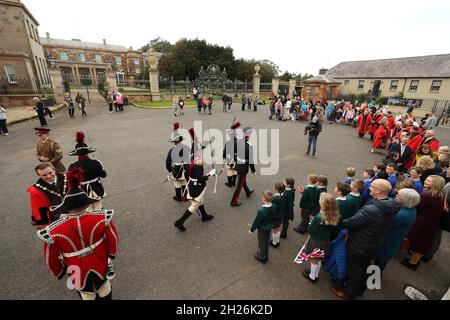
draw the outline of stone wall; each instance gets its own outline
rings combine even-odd
[[[0,95],[0,104],[5,106],[8,108],[17,107],[30,106],[34,106],[35,104],[32,97],[39,96],[34,94],[35,95]]]

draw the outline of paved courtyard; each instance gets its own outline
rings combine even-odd
[[[185,118],[177,118],[185,128],[190,128],[195,120],[204,120],[204,127],[218,128],[223,131],[230,126],[235,116],[245,126],[256,128],[280,128],[280,169],[276,177],[256,175],[249,175],[249,183],[256,191],[251,199],[241,198],[244,205],[234,210],[229,207],[232,191],[224,186],[225,176],[220,177],[217,194],[213,194],[213,181],[208,184],[205,207],[216,219],[205,224],[195,215],[186,222],[187,233],[179,233],[172,224],[188,208],[186,203],[175,203],[172,198],[174,192],[172,184],[160,184],[166,174],[164,160],[170,146],[168,142],[173,121],[170,110],[148,110],[131,107],[123,114],[108,114],[106,105],[88,106],[89,118],[70,121],[66,112],[57,112],[55,120],[49,122],[52,137],[56,137],[66,154],[74,148],[74,132],[81,130],[87,132],[89,145],[98,149],[94,156],[103,162],[108,173],[104,183],[108,195],[104,202],[104,207],[115,209],[115,222],[120,236],[119,253],[115,263],[116,277],[113,281],[114,299],[336,299],[329,289],[326,273],[322,270],[320,282],[314,286],[302,277],[300,267],[292,263],[306,237],[293,232],[291,227],[287,238],[277,250],[270,249],[270,262],[264,266],[253,259],[258,237],[248,235],[248,223],[252,223],[260,202],[260,193],[285,177],[294,176],[297,182],[305,183],[307,174],[313,172],[328,176],[330,183],[329,191],[333,190],[336,181],[343,179],[346,167],[353,164],[361,175],[363,169],[380,161],[383,156],[370,153],[369,141],[357,138],[354,128],[324,124],[324,133],[319,137],[317,160],[304,157],[307,141],[303,134],[304,124],[269,121],[267,107],[257,113],[243,112],[235,104],[233,113],[215,112],[212,116],[198,115],[195,109],[187,109]],[[42,245],[30,223],[29,199],[25,189],[37,180],[33,170],[36,163],[34,154],[36,141],[33,128],[38,125],[37,119],[10,127],[10,136],[0,138],[0,175],[2,183],[0,222],[0,299],[77,299],[77,295],[67,289],[63,281],[58,282],[47,271],[44,263]],[[445,233],[442,245],[434,260],[414,272],[400,265],[401,254],[388,265],[382,281],[382,290],[367,292],[363,299],[403,299],[402,290],[404,284],[410,283],[443,295],[450,283],[450,234]],[[448,129],[438,129],[438,135],[445,144],[450,145]],[[297,192],[294,225],[299,222],[299,196]],[[67,167],[72,159],[65,157],[63,161]]]

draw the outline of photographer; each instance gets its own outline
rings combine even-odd
[[[309,132],[308,143],[308,148],[306,153],[305,156],[309,156],[311,149],[311,145],[312,147],[312,157],[315,157],[317,145],[317,140],[318,136],[322,130],[322,126],[316,115],[312,119],[311,123],[305,128],[304,135],[307,135]]]

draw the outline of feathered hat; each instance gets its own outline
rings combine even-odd
[[[236,134],[236,129],[240,128],[241,127],[241,123],[240,122],[236,122],[238,123],[233,124],[230,129],[227,129],[226,131],[228,135],[232,136]]]
[[[85,138],[85,133],[83,132],[77,132],[76,135],[76,139],[77,145],[76,143],[75,149],[68,154],[70,156],[75,156],[86,155],[92,153],[96,151],[96,149],[88,147],[86,143],[84,142]]]
[[[175,122],[173,125],[173,130],[171,137],[169,141],[170,143],[181,142],[183,139],[182,135],[179,132],[180,127],[180,123],[179,122]]]
[[[68,191],[60,204],[51,208],[52,211],[59,210],[62,212],[66,212],[72,210],[81,209],[85,208],[90,205],[102,199],[99,197],[90,197],[82,188],[81,190],[81,185],[84,180],[84,172],[82,168],[78,167],[74,167],[66,173],[67,179]]]

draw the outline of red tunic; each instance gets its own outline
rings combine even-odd
[[[51,215],[50,210],[51,204],[49,200],[46,195],[34,186],[30,186],[27,191],[30,195],[30,200],[32,215],[31,213],[32,225],[41,228],[43,228],[51,224]]]
[[[388,119],[388,127],[390,130],[394,129],[395,125],[395,117],[391,116]]]
[[[375,135],[375,134],[382,119],[382,116],[380,115],[376,115],[372,120],[373,124],[372,122],[369,133],[371,135]]]
[[[411,159],[403,166],[407,169],[411,168],[413,166],[415,159],[415,154],[418,148],[421,141],[422,141],[422,137],[421,135],[417,135],[410,139],[410,140],[407,144],[411,149]]]
[[[358,133],[362,133],[366,134],[369,127],[371,123],[372,119],[371,115],[369,114],[367,115],[365,123],[364,122],[364,115],[362,114],[358,117],[357,121],[358,127]]]
[[[94,273],[104,280],[108,269],[108,257],[115,257],[117,250],[118,236],[115,226],[111,220],[114,212],[113,210],[100,210],[98,211],[86,212],[70,215],[66,218],[58,220],[38,233],[39,238],[44,241],[44,257],[48,268],[55,277],[62,278],[66,272],[67,267],[76,290],[81,290],[85,287],[87,278],[90,272]]]
[[[419,149],[423,144],[427,144],[430,146],[430,150],[437,152],[438,152],[439,147],[440,143],[440,141],[433,137],[432,138],[428,138],[424,137],[420,143],[419,145]]]
[[[374,144],[373,142],[372,148],[383,148],[381,147],[381,143],[383,140],[384,137],[386,142],[387,141],[388,133],[388,129],[385,127],[381,125],[380,125],[375,134],[374,139]]]

